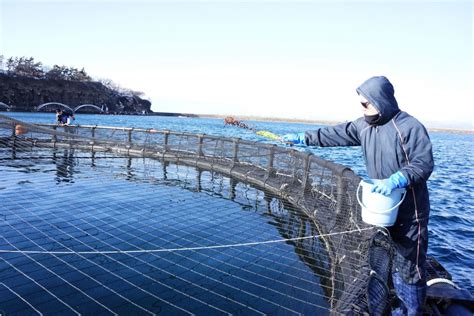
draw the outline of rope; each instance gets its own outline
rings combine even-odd
[[[190,247],[178,248],[156,249],[121,250],[107,251],[51,251],[17,250],[0,249],[0,253],[10,253],[33,254],[78,254],[82,255],[89,254],[120,254],[143,253],[177,252],[178,251],[191,251],[223,248],[242,247],[285,242],[295,241],[308,239],[346,234],[364,231],[374,229],[372,227],[361,229],[357,229],[340,232],[300,237],[285,239],[280,239],[257,242],[238,243],[234,244],[220,245],[208,246]]]

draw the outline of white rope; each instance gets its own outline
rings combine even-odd
[[[372,227],[361,229],[357,229],[340,232],[300,237],[285,239],[270,240],[266,241],[241,243],[222,245],[207,246],[191,247],[177,248],[155,249],[122,250],[98,251],[46,251],[24,250],[18,250],[0,249],[0,253],[10,253],[33,254],[76,254],[80,255],[93,254],[111,254],[152,253],[168,252],[187,251],[191,251],[213,249],[237,247],[243,247],[267,244],[287,242],[321,237],[325,237],[346,234],[368,230],[372,230]]]

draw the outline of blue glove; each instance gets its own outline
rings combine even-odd
[[[295,144],[301,144],[306,145],[305,138],[305,134],[304,132],[302,133],[295,133],[287,134],[282,136],[282,140],[285,142]]]
[[[384,179],[376,182],[373,187],[371,191],[376,192],[382,194],[386,196],[390,195],[393,190],[397,188],[403,188],[407,187],[408,183],[408,181],[403,174],[399,171],[390,176],[388,179]]]

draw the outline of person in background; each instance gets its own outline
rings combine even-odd
[[[75,120],[74,114],[70,114],[61,110],[62,109],[57,109],[56,112],[56,123],[61,126],[67,126],[71,124],[71,120]]]
[[[61,124],[61,120],[62,110],[60,109],[56,109],[56,124],[59,125]]]
[[[74,122],[75,118],[75,117],[73,113],[68,113],[64,114],[68,117],[66,117],[66,123],[65,121],[64,125],[68,125],[67,126],[71,124],[73,120]]]
[[[353,121],[302,133],[288,134],[281,137],[285,142],[313,146],[329,147],[336,146],[361,146],[365,160],[368,176],[373,179],[384,179],[377,181],[372,190],[384,195],[389,195],[396,188],[407,188],[406,198],[400,206],[395,225],[388,228],[395,247],[395,252],[392,276],[394,287],[401,302],[400,308],[394,310],[392,314],[421,315],[426,295],[426,271],[425,266],[428,243],[428,232],[427,228],[430,209],[427,181],[433,170],[434,166],[431,141],[425,127],[416,119],[400,109],[394,95],[394,88],[388,79],[382,75],[368,79],[357,89],[364,116]]]

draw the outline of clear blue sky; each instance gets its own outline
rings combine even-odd
[[[49,66],[56,64],[84,68],[92,77],[110,79],[124,87],[145,92],[155,111],[241,115],[334,120],[352,120],[362,114],[354,88],[372,75],[386,75],[394,85],[400,107],[429,125],[473,128],[474,105],[473,92],[473,1],[265,1],[198,1],[123,1],[46,1],[0,0],[0,54],[7,56],[31,56]]]

